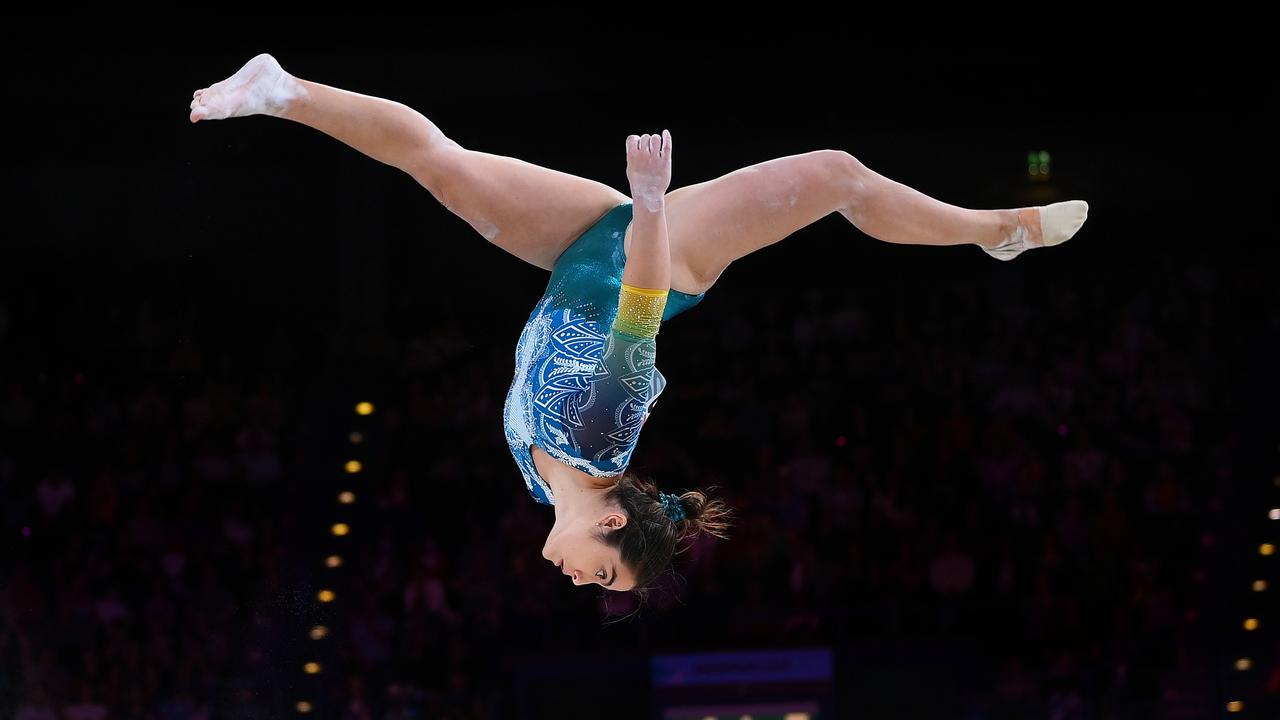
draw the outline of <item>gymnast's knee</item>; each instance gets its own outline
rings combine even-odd
[[[821,149],[813,152],[826,160],[834,172],[850,176],[855,176],[865,170],[865,166],[854,156],[847,151],[835,149]]]

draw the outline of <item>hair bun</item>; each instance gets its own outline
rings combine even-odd
[[[676,494],[659,492],[658,497],[659,501],[663,504],[666,515],[674,522],[679,522],[688,518],[684,505]]]

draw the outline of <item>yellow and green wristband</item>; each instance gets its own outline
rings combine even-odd
[[[661,290],[640,288],[623,283],[620,290],[618,310],[613,326],[616,330],[641,339],[650,339],[656,337],[664,312],[669,290],[665,289]]]

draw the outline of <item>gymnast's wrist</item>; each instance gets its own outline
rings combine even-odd
[[[663,213],[665,209],[665,195],[661,192],[644,189],[633,188],[632,197],[633,214],[641,216],[645,215],[654,216]]]

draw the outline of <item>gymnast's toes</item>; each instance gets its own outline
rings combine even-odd
[[[263,53],[252,58],[233,75],[205,89],[194,91],[191,106],[190,120],[194,123],[202,119],[221,119],[256,114],[280,115],[292,100],[306,93],[295,78],[285,72],[277,60],[269,54]]]

